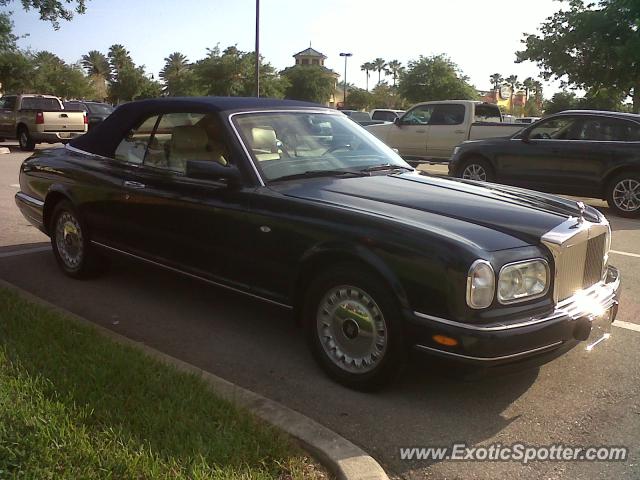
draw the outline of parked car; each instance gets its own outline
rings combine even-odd
[[[347,116],[352,120],[360,125],[365,126],[378,124],[385,122],[381,120],[373,120],[368,112],[359,111],[355,110],[340,110],[340,112]]]
[[[466,140],[505,136],[509,136],[522,129],[524,125],[502,123],[502,115],[497,105],[471,101],[443,101],[422,103],[414,106],[392,124],[373,125],[366,128],[390,147],[397,149],[402,157],[412,165],[432,161],[448,161],[455,147]]]
[[[17,139],[22,151],[32,151],[37,143],[51,143],[64,142],[83,134],[87,131],[88,119],[84,112],[78,111],[64,110],[63,105],[59,98],[47,95],[7,95],[0,98],[0,139]]]
[[[74,110],[83,110],[86,112],[88,119],[88,128],[90,129],[105,120],[114,110],[113,106],[102,102],[97,102],[77,100],[73,100],[64,102],[64,108]]]
[[[640,216],[640,115],[593,111],[567,111],[546,118],[528,127],[524,131],[509,138],[464,143],[456,149],[449,164],[449,175],[470,179],[504,183],[549,192],[606,199],[610,207],[620,216],[635,217]]]
[[[339,112],[308,103],[268,99],[195,97],[143,100],[122,105],[96,129],[60,148],[40,151],[22,163],[16,202],[26,218],[49,236],[60,270],[74,278],[98,273],[103,254],[116,253],[201,280],[293,311],[305,329],[311,350],[320,366],[333,378],[353,388],[373,388],[393,378],[410,350],[485,367],[519,367],[546,362],[584,341],[595,345],[616,316],[620,280],[616,269],[608,264],[611,228],[599,211],[567,199],[509,187],[420,175],[389,148]]]
[[[374,120],[378,120],[386,122],[394,122],[396,118],[401,117],[405,112],[404,110],[384,109],[374,109],[371,113],[371,118]]]
[[[534,123],[540,119],[540,117],[519,117],[521,118],[516,118],[516,123],[519,123],[530,124]]]

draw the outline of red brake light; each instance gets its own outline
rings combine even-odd
[[[43,112],[36,112],[35,123],[36,124],[44,124],[44,117]]]
[[[88,117],[85,111],[83,116],[84,124],[87,125],[88,125],[89,121],[88,122]]]

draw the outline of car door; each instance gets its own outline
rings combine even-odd
[[[455,147],[467,139],[468,132],[465,126],[465,108],[464,104],[445,103],[447,104],[436,104],[430,117],[427,144],[427,156],[431,158],[443,160],[448,160],[451,156]]]
[[[588,152],[585,143],[578,139],[578,132],[581,126],[579,116],[561,115],[540,122],[532,128],[527,129],[522,136],[517,136],[508,143],[503,150],[496,154],[497,175],[501,180],[507,183],[550,192],[566,192],[570,186],[574,190],[577,186],[572,179],[576,174],[576,169],[581,168],[581,161]]]
[[[181,112],[163,114],[157,120],[139,165],[130,167],[123,178],[123,191],[126,208],[123,219],[128,250],[168,265],[216,280],[238,283],[239,277],[234,274],[234,266],[243,261],[234,245],[243,234],[246,227],[247,195],[243,188],[229,186],[225,181],[200,180],[186,176],[186,162],[190,160],[216,161],[227,164],[229,155],[223,139],[211,138],[208,124],[215,120],[212,116],[199,113]],[[136,156],[140,148],[135,144],[129,147],[126,142],[116,150],[121,155],[131,148]]]
[[[392,126],[386,141],[389,146],[396,148],[402,157],[412,157],[425,158],[427,155],[427,138],[429,134],[429,122],[433,109],[433,105],[418,105],[409,111],[399,119],[397,123]]]

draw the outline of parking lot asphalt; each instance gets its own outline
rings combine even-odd
[[[328,380],[311,360],[301,332],[286,311],[155,268],[118,259],[102,277],[87,281],[74,281],[60,274],[43,236],[23,220],[13,202],[19,164],[28,154],[14,153],[0,156],[0,278],[95,322],[282,403],[305,414],[361,446],[381,462],[391,476],[410,479],[567,479],[640,479],[640,348],[640,332],[616,326],[611,339],[588,353],[581,346],[541,368],[506,377],[488,378],[471,382],[451,377],[448,372],[424,363],[412,363],[395,384],[380,393],[369,394],[350,391]],[[523,443],[540,446],[558,443],[575,446],[610,445],[630,447],[630,458],[625,462],[535,462],[528,465],[510,462],[403,461],[399,457],[400,447],[445,446],[461,442],[471,446]],[[640,220],[620,219],[609,215],[614,232],[612,262],[624,275],[619,320],[640,325]]]

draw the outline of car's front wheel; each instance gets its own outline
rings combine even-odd
[[[56,261],[65,274],[74,278],[84,278],[94,275],[99,271],[101,264],[101,259],[91,246],[89,241],[88,234],[80,217],[70,202],[62,201],[56,204],[51,218],[50,231],[51,242]]]
[[[310,347],[317,362],[330,377],[348,387],[361,390],[375,389],[392,380],[404,363],[406,355],[402,334],[400,311],[393,293],[379,278],[356,265],[344,265],[321,273],[312,283],[307,293],[304,308],[304,317]]]
[[[610,182],[607,191],[607,201],[609,205],[618,215],[631,218],[640,216],[640,173],[628,172],[617,176]]]
[[[479,157],[473,157],[464,161],[458,169],[458,176],[463,179],[479,181],[493,182],[495,179],[495,174],[493,169],[489,162]]]

